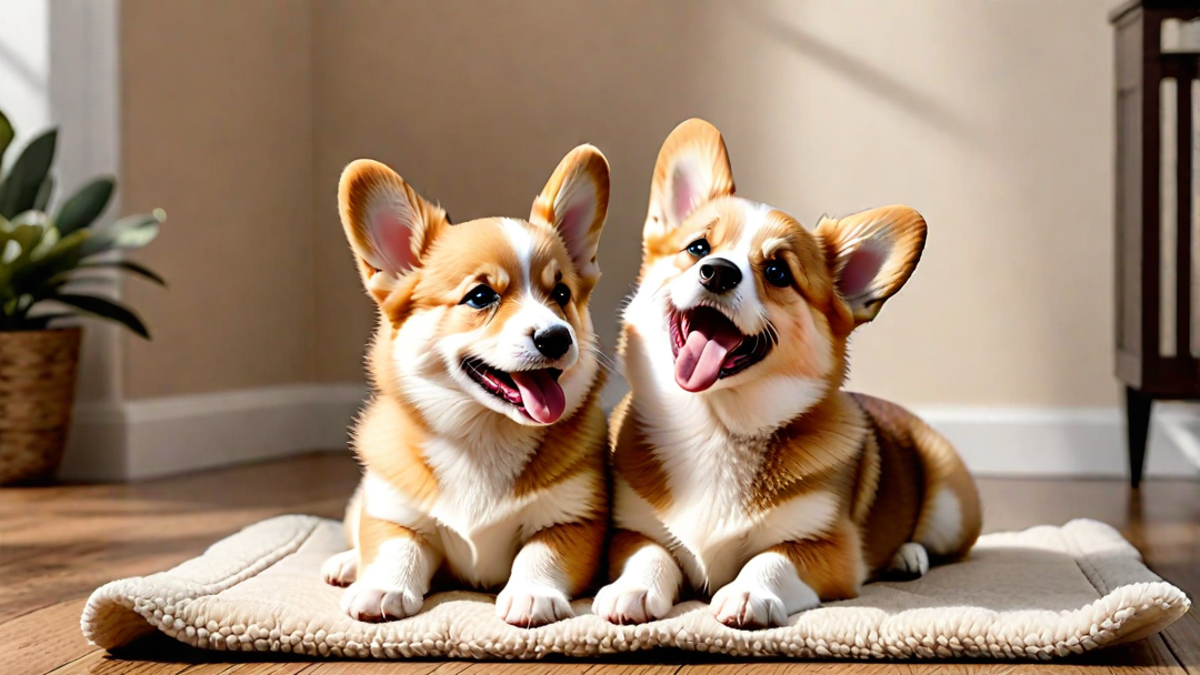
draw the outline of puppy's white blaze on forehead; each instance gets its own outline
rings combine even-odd
[[[492,365],[507,370],[525,370],[531,363],[540,363],[542,359],[533,342],[532,335],[537,332],[555,326],[565,326],[571,335],[571,347],[559,361],[564,368],[573,364],[578,353],[575,329],[537,298],[533,297],[532,258],[535,246],[534,238],[527,225],[512,219],[503,219],[501,226],[520,263],[522,278],[519,287],[511,292],[512,301],[520,305],[520,310],[509,319],[502,333],[501,342],[503,353],[497,354]]]
[[[746,200],[740,200],[745,214],[745,219],[735,249],[748,260],[754,241],[768,221],[768,216],[774,208],[765,204]],[[747,273],[748,268],[742,270]]]
[[[516,220],[507,218],[501,220],[501,226],[511,246],[519,261],[522,272],[522,281],[524,289],[528,290],[531,284],[531,269],[534,244],[533,238],[526,225]]]
[[[765,328],[765,311],[758,293],[755,271],[751,263],[754,242],[767,221],[767,216],[772,209],[767,205],[754,202],[744,201],[743,206],[746,216],[737,244],[730,254],[731,260],[741,269],[743,281],[738,288],[738,300],[743,305],[739,309],[739,314],[750,317],[755,321],[747,326],[757,332]]]

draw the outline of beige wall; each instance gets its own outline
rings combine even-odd
[[[1111,368],[1112,53],[1107,0],[714,2],[591,1],[547,4],[539,0],[439,3],[368,0],[183,4],[125,0],[126,208],[164,204],[173,218],[166,235],[145,256],[176,281],[169,293],[130,289],[158,333],[155,345],[131,345],[130,388],[139,395],[267,385],[304,377],[337,383],[361,379],[361,350],[373,321],[342,239],[334,205],[337,174],[346,162],[365,155],[388,162],[460,221],[484,215],[522,215],[559,158],[577,142],[594,142],[608,155],[613,171],[613,203],[601,253],[604,277],[592,307],[604,339],[612,344],[617,304],[634,279],[650,172],[658,146],[676,122],[690,116],[705,116],[725,131],[741,193],[789,210],[811,225],[819,215],[906,201],[927,215],[931,230],[926,256],[908,288],[854,341],[854,386],[911,403],[1103,406],[1116,400]]]
[[[124,0],[121,4],[122,169],[122,210],[133,213],[161,206],[169,213],[163,235],[138,257],[168,278],[170,289],[166,292],[138,281],[126,282],[126,299],[143,313],[155,339],[150,344],[132,337],[127,341],[126,396],[135,398],[247,388],[312,380],[316,353],[313,263],[313,222],[308,194],[312,173],[311,11],[308,3],[283,0]]]
[[[332,198],[337,171],[347,161],[364,154],[390,163],[458,218],[521,213],[561,154],[578,142],[593,141],[608,155],[614,175],[612,209],[600,256],[605,274],[593,308],[610,345],[617,304],[637,272],[638,240],[657,146],[677,121],[696,114],[714,121],[726,134],[741,194],[786,208],[811,225],[822,212],[843,213],[886,203],[907,202],[926,214],[931,230],[927,254],[909,286],[854,342],[854,386],[913,403],[1062,405],[1110,404],[1117,390],[1111,373],[1111,37],[1106,21],[1109,0],[958,2],[952,0],[821,2],[571,2],[546,13],[543,2],[377,2],[318,0],[314,17],[316,119],[314,193],[329,196],[317,204],[319,313],[326,320],[320,342],[328,357],[318,371],[328,381],[354,377],[371,316],[365,302],[350,302],[358,286],[340,239]]]

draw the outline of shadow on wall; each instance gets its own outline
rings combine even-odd
[[[0,40],[0,70],[4,71],[8,76],[18,80],[31,90],[42,93],[47,92],[47,84],[44,77],[10,44],[4,40]]]
[[[794,12],[796,5],[783,5],[783,9],[792,8],[791,16],[765,9],[763,3],[744,3],[735,11],[727,11],[729,16],[745,22],[756,31],[770,36],[796,53],[854,84],[868,94],[882,99],[916,119],[968,145],[982,147],[984,138],[968,121],[933,97],[856,55],[852,44],[842,45],[826,40],[802,27],[802,12]]]

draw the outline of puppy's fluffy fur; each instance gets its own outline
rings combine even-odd
[[[612,583],[599,591],[594,611],[612,622],[640,622],[663,617],[685,586],[711,598],[711,612],[725,625],[745,627],[782,625],[789,614],[829,600],[855,597],[865,580],[881,575],[918,576],[934,561],[964,556],[980,532],[980,506],[972,479],[949,443],[908,411],[880,399],[839,391],[847,370],[847,338],[858,325],[869,321],[910,276],[925,243],[925,222],[912,208],[892,206],[820,222],[812,232],[779,209],[737,197],[723,139],[711,124],[695,119],[676,127],[660,151],[653,179],[638,289],[624,313],[621,353],[632,390],[611,419],[615,535],[610,552]]]
[[[367,359],[375,394],[356,425],[353,448],[364,467],[364,478],[347,512],[346,527],[353,549],[328,560],[322,573],[330,583],[349,584],[341,605],[352,618],[369,621],[403,618],[419,611],[436,575],[452,585],[499,590],[497,613],[510,624],[534,627],[572,615],[568,600],[589,586],[596,572],[608,519],[604,418],[596,400],[601,381],[587,300],[600,275],[595,255],[608,204],[608,164],[596,148],[581,145],[564,158],[534,203],[529,220],[493,217],[451,226],[443,210],[422,198],[391,169],[374,161],[359,160],[345,168],[338,193],[341,218],[367,292],[379,307],[379,325]]]

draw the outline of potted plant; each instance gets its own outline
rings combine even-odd
[[[94,226],[110,200],[116,184],[112,177],[97,177],[69,196],[49,215],[54,179],[49,175],[58,134],[52,129],[30,142],[0,179],[0,485],[42,479],[52,476],[61,459],[73,406],[81,331],[78,327],[60,327],[58,322],[83,314],[116,321],[148,340],[147,328],[133,311],[112,300],[87,291],[98,279],[94,272],[105,269],[128,272],[163,286],[163,279],[144,267],[111,254],[115,251],[141,248],[156,237],[165,215],[158,209],[153,214],[128,216],[105,226]],[[0,112],[0,165],[15,134],[7,118]]]

